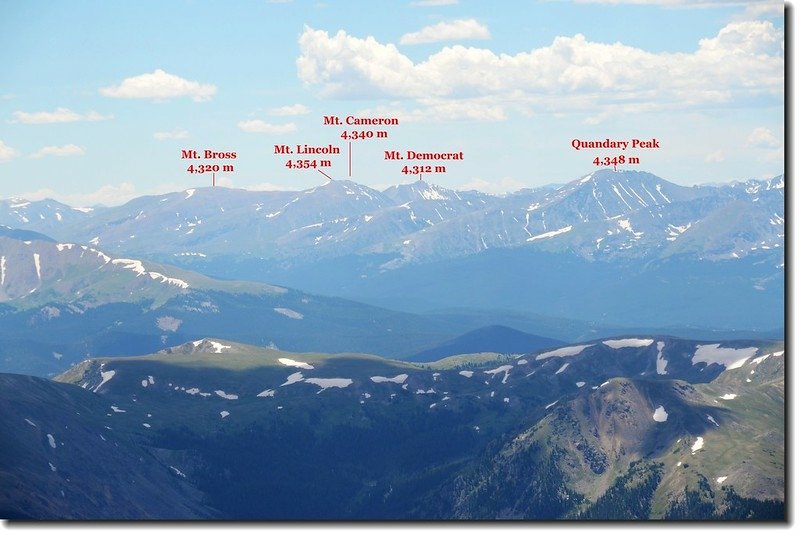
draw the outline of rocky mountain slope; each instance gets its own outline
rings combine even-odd
[[[632,326],[764,331],[778,329],[783,322],[784,262],[784,177],[714,186],[680,186],[645,172],[602,169],[561,186],[522,191],[501,197],[474,192],[458,192],[419,181],[378,191],[347,181],[335,181],[301,192],[254,192],[221,188],[201,188],[135,199],[122,206],[86,212],[72,210],[68,219],[62,205],[14,200],[0,206],[0,219],[21,229],[46,232],[65,243],[77,243],[116,258],[133,258],[178,266],[218,278],[255,281],[303,289],[308,292],[342,297],[383,307],[421,313],[444,308],[503,309],[526,313]]]
[[[302,351],[325,347],[335,351],[366,351],[401,357],[407,356],[440,343],[466,330],[452,321],[418,317],[341,299],[318,296],[282,287],[260,283],[217,280],[171,266],[130,258],[113,257],[91,246],[57,242],[34,232],[0,228],[0,367],[2,371],[43,375],[61,372],[74,363],[96,354],[131,355],[151,352],[207,334],[263,345]]]
[[[59,470],[78,462],[84,450],[101,449],[97,456],[117,451],[114,441],[145,450],[153,481],[173,480],[157,497],[163,509],[127,509],[110,499],[97,501],[111,517],[323,518],[783,518],[784,481],[783,390],[783,343],[764,341],[709,343],[661,337],[602,339],[520,355],[481,354],[456,356],[431,364],[404,363],[361,354],[285,353],[205,337],[150,356],[86,360],[52,382],[6,376],[0,412],[4,426],[19,430],[7,438],[4,479],[29,484],[4,485],[3,509],[39,518],[67,516],[72,499],[80,499]],[[123,467],[104,463],[107,496],[125,492],[128,484]],[[33,382],[49,401],[36,404],[18,390],[30,390]],[[26,497],[58,494],[66,501],[43,504]],[[81,413],[70,417],[45,410],[59,398],[59,411]],[[187,498],[178,500],[169,492],[186,484]],[[75,516],[94,517],[90,505],[75,509]],[[64,441],[62,419],[75,435]],[[100,483],[87,481],[88,493]]]
[[[99,245],[109,253],[196,260],[245,252],[258,258],[314,260],[360,254],[389,254],[395,259],[383,268],[463,256],[495,248],[530,247],[547,251],[568,251],[585,258],[605,259],[671,255],[685,252],[708,260],[740,258],[758,250],[781,249],[783,241],[783,177],[717,186],[680,186],[645,172],[602,169],[557,188],[526,190],[500,197],[474,192],[459,192],[423,182],[394,186],[382,192],[348,181],[332,181],[302,192],[252,192],[222,188],[200,188],[162,195],[137,198],[122,206],[89,212],[77,211],[53,201],[30,202],[19,199],[4,201],[0,208],[0,223],[53,235],[58,238]]]

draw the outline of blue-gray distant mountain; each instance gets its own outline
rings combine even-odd
[[[319,350],[372,352],[403,358],[468,330],[452,321],[387,310],[342,299],[314,295],[274,285],[218,280],[176,267],[133,258],[112,257],[88,244],[60,243],[31,231],[12,231],[0,228],[0,371],[50,376],[85,358],[100,355],[131,355],[151,352],[204,335],[217,336],[263,346],[272,346],[297,351]]]
[[[93,215],[100,212],[105,208],[74,208],[54,200],[48,199],[37,201],[30,201],[18,198],[0,199],[0,226],[31,229],[49,235],[54,235],[68,226],[80,223],[88,219]]]
[[[154,260],[222,278],[268,282],[414,312],[456,307],[509,309],[527,313],[625,325],[711,329],[774,330],[783,325],[784,261],[784,177],[711,186],[682,187],[646,172],[602,169],[559,187],[525,190],[505,196],[455,191],[419,181],[379,191],[347,181],[336,180],[303,192],[255,192],[217,188],[201,188],[136,199],[122,206],[88,213],[74,212],[80,219],[55,218],[64,208],[51,208],[52,213],[22,220],[18,199],[0,221],[16,218],[17,227],[47,232],[59,240],[91,245],[111,255]]]
[[[56,242],[52,238],[38,232],[11,228],[4,225],[0,225],[0,237],[10,238],[21,241],[29,241],[34,240]]]
[[[427,349],[407,358],[406,360],[416,362],[426,362],[438,360],[454,355],[488,352],[507,354],[524,354],[540,349],[564,344],[564,342],[555,339],[538,336],[500,325],[493,325],[473,330],[446,342],[438,346]]]
[[[688,252],[704,260],[740,258],[756,251],[783,247],[783,177],[717,186],[678,186],[649,173],[603,169],[557,188],[542,188],[499,197],[477,192],[459,192],[420,182],[392,187],[382,193],[348,181],[331,181],[312,189],[299,192],[254,192],[221,188],[198,188],[175,193],[137,198],[122,206],[93,212],[74,212],[70,218],[54,216],[70,209],[56,202],[2,201],[0,223],[86,243],[93,240],[108,251],[123,251],[127,254],[200,255],[200,259],[241,252],[265,258],[339,257],[351,254],[389,253],[397,255],[397,265],[475,254],[487,249],[527,246],[547,251],[570,251],[586,258],[665,256]],[[56,229],[51,221],[61,222]]]

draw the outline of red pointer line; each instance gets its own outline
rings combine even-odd
[[[317,168],[318,172],[319,172],[325,176],[330,180],[333,180],[332,177],[331,177],[322,171],[318,169]]]
[[[349,164],[348,175],[350,177],[352,177],[352,142],[349,142],[348,153]]]

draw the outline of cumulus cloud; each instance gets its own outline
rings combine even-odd
[[[71,156],[83,156],[85,153],[85,149],[73,144],[67,144],[62,146],[47,146],[40,149],[31,155],[31,157],[36,159],[48,156],[64,157]]]
[[[613,115],[609,111],[605,111],[600,113],[587,117],[583,120],[583,124],[588,125],[596,125],[600,124]]]
[[[765,0],[765,1],[752,4],[747,6],[744,15],[745,18],[756,19],[766,17],[779,17],[784,15],[785,6],[783,2],[774,2],[770,0]]]
[[[700,40],[700,50],[709,54],[724,56],[730,54],[741,54],[746,56],[755,57],[762,55],[774,56],[782,51],[784,40],[783,33],[776,30],[770,21],[742,21],[727,25],[713,38]]]
[[[698,7],[696,8],[739,6],[746,6],[754,4],[762,4],[775,3],[775,0],[574,0],[577,4],[604,4],[621,5],[625,4],[642,5],[648,5],[668,7]]]
[[[12,114],[14,119],[9,122],[15,123],[30,124],[48,124],[87,121],[100,121],[112,119],[114,116],[105,116],[95,111],[90,111],[84,114],[80,114],[67,108],[58,107],[55,111],[49,112],[45,111],[41,112],[29,112],[17,111]]]
[[[334,34],[306,27],[299,39],[300,55],[296,61],[298,76],[307,86],[316,88],[322,97],[343,99],[366,98],[402,101],[412,99],[427,108],[432,104],[450,102],[461,103],[480,98],[483,106],[494,106],[501,110],[532,110],[550,112],[594,111],[599,106],[633,109],[683,109],[706,105],[725,105],[757,98],[780,98],[783,86],[783,32],[768,21],[743,21],[727,24],[716,36],[701,40],[693,53],[655,53],[620,43],[609,44],[591,41],[581,34],[570,37],[558,36],[549,45],[513,55],[497,54],[490,50],[459,45],[445,47],[423,61],[415,62],[392,45],[379,42],[372,37],[358,38],[341,31]]]
[[[101,95],[113,98],[144,99],[161,100],[182,97],[188,97],[197,102],[210,100],[216,93],[218,88],[211,84],[202,84],[196,81],[191,81],[168,73],[158,68],[154,72],[126,78],[118,85],[101,88],[99,91]]]
[[[716,8],[745,7],[743,11],[733,17],[739,20],[751,20],[766,17],[778,17],[783,15],[785,7],[784,2],[776,0],[572,0],[576,3],[584,4],[629,5],[646,5],[670,8]]]
[[[294,104],[275,108],[271,108],[269,111],[270,115],[279,116],[287,116],[307,114],[311,111],[309,108],[302,104]]]
[[[781,147],[780,149],[771,149],[764,152],[759,158],[760,161],[767,162],[782,162],[784,159],[784,151]]]
[[[418,0],[410,2],[410,5],[420,7],[430,7],[443,6],[456,5],[460,2],[457,0]]]
[[[433,25],[427,26],[418,31],[405,34],[399,40],[400,44],[420,44],[447,41],[451,41],[477,39],[481,40],[490,39],[490,33],[487,27],[474,19],[460,19],[447,22],[441,22]]]
[[[760,148],[776,148],[781,146],[781,142],[777,138],[770,129],[763,127],[759,127],[754,129],[748,137],[747,144],[749,147]]]
[[[703,160],[707,163],[719,163],[724,161],[724,154],[722,150],[720,150],[707,154]]]
[[[489,98],[482,98],[454,100],[427,98],[418,100],[420,107],[409,109],[399,102],[393,102],[388,105],[359,110],[356,114],[360,116],[389,117],[396,118],[403,123],[435,121],[433,122],[464,120],[473,120],[491,122],[506,120],[507,116],[503,106]]]
[[[157,140],[175,140],[186,139],[189,135],[188,131],[180,129],[175,129],[175,130],[164,132],[157,132],[152,135]]]
[[[19,152],[15,149],[5,144],[4,141],[0,140],[0,163],[8,161],[18,156]]]
[[[261,120],[257,119],[253,120],[240,121],[237,126],[242,130],[249,133],[282,134],[296,131],[297,127],[294,123],[276,124],[271,124]]]
[[[476,190],[495,195],[499,195],[520,190],[526,186],[523,182],[511,177],[505,177],[498,180],[488,181],[477,177],[457,187],[463,191]]]
[[[233,179],[227,176],[219,176],[217,177],[216,178],[216,185],[221,187],[232,188],[234,187],[234,183]]]

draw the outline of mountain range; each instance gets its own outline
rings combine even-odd
[[[0,370],[44,376],[60,372],[75,362],[95,355],[132,355],[153,351],[200,336],[219,336],[259,345],[307,351],[324,347],[334,351],[365,351],[390,355],[410,356],[443,342],[462,332],[457,324],[444,318],[425,318],[336,298],[319,296],[277,286],[260,283],[217,280],[178,268],[130,258],[113,258],[90,246],[59,243],[37,233],[0,228]]]
[[[300,192],[278,191],[259,192],[218,188],[199,188],[163,195],[142,197],[115,208],[76,210],[51,200],[36,202],[14,199],[0,204],[0,224],[37,231],[54,237],[98,245],[115,254],[214,257],[245,252],[263,259],[316,259],[361,254],[389,254],[396,258],[383,269],[478,253],[487,249],[529,246],[548,251],[570,251],[585,258],[664,257],[684,253],[711,260],[738,258],[760,251],[783,247],[783,177],[717,186],[682,187],[645,172],[603,169],[564,185],[495,196],[474,191],[460,192],[419,181],[389,188],[382,192],[345,180],[330,181],[321,186]]]
[[[207,337],[141,357],[87,359],[53,380],[1,374],[0,411],[4,425],[0,501],[7,517],[52,518],[387,519],[737,518],[774,519],[783,517],[783,400],[784,350],[781,342],[745,341],[712,344],[666,337],[605,339],[513,356],[490,353],[455,356],[427,364],[414,364],[361,354],[286,353]]]
[[[372,519],[785,519],[784,178],[685,188],[644,172],[601,170],[567,183],[500,196],[451,190],[420,181],[380,191],[338,179],[302,192],[257,192],[217,187],[142,197],[117,207],[73,208],[54,201],[0,200],[0,463],[0,514],[12,519]]]
[[[420,181],[379,191],[347,181],[335,181],[301,192],[258,192],[220,188],[199,188],[164,195],[140,197],[118,207],[75,210],[52,201],[29,202],[18,198],[0,204],[0,223],[102,250],[107,254],[171,264],[219,278],[265,282],[416,313],[458,308],[505,310],[631,326],[770,331],[783,325],[782,300],[784,288],[784,177],[711,186],[682,187],[645,172],[603,169],[558,187],[524,190],[504,196],[450,190]]]

